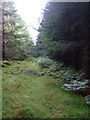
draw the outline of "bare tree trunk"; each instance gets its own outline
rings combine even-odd
[[[0,0],[0,15],[1,13],[0,22],[0,61],[2,61],[2,2]]]
[[[88,4],[88,12],[86,18],[87,32],[86,45],[85,59],[86,64],[85,65],[85,76],[86,78],[90,78],[90,1]]]
[[[88,29],[88,72],[87,70],[88,74],[87,72],[88,76],[89,79],[90,77],[90,1],[88,4],[88,17],[87,15],[88,19],[87,21]]]
[[[5,27],[3,26],[5,26],[4,13],[4,4],[2,4],[2,59],[5,60],[5,37],[4,39],[5,35]]]

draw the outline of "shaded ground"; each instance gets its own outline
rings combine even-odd
[[[3,102],[2,106],[3,118],[58,118],[62,117],[61,118],[67,117],[65,118],[72,117],[79,117],[83,118],[85,117],[89,117],[89,112],[90,108],[86,103],[84,98],[78,95],[61,89],[62,82],[59,84],[58,84],[56,79],[51,76],[47,76],[46,74],[41,74],[41,69],[38,63],[34,61],[31,61],[28,60],[24,61],[16,61],[12,62],[10,66],[6,67],[3,68],[3,82],[2,80],[3,87],[2,85],[3,91]]]

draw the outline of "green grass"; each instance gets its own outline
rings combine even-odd
[[[38,63],[34,61],[27,60],[25,61],[15,61],[11,62],[10,66],[9,66],[2,68],[3,73],[2,86],[2,114],[3,118],[66,118],[75,117],[73,118],[81,117],[79,118],[89,117],[89,112],[90,108],[85,102],[84,98],[76,94],[62,90],[60,86],[64,83],[61,80],[61,84],[57,84],[57,80],[51,76],[43,75],[40,74],[41,70],[39,65]],[[25,74],[30,70],[34,71],[29,74]],[[32,73],[34,72],[35,74]]]

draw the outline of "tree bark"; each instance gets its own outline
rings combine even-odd
[[[5,35],[5,30],[4,32],[5,28],[4,26],[5,26],[4,13],[4,4],[2,4],[2,60],[5,60],[5,37],[4,39]]]

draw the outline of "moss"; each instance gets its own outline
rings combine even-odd
[[[63,117],[67,118],[74,117],[74,118],[78,117],[82,118],[83,117],[88,117],[90,108],[85,102],[84,98],[76,94],[62,90],[61,87],[64,83],[64,81],[62,80],[59,80],[59,84],[58,85],[58,79],[52,77],[54,76],[49,76],[43,71],[47,71],[47,69],[41,69],[38,63],[34,60],[33,62],[29,60],[25,60],[23,61],[13,61],[11,66],[3,68],[3,72],[2,91],[3,94],[2,95],[3,100],[2,101],[2,108],[3,114],[2,112],[3,118],[65,118]],[[41,73],[40,77],[38,74],[31,76],[24,74],[26,70],[31,70],[36,73]],[[56,73],[56,75],[59,75],[59,73],[61,78],[61,75],[63,80],[63,78],[65,71],[66,73],[65,69],[64,69]],[[44,75],[41,75],[43,74],[44,72]]]

